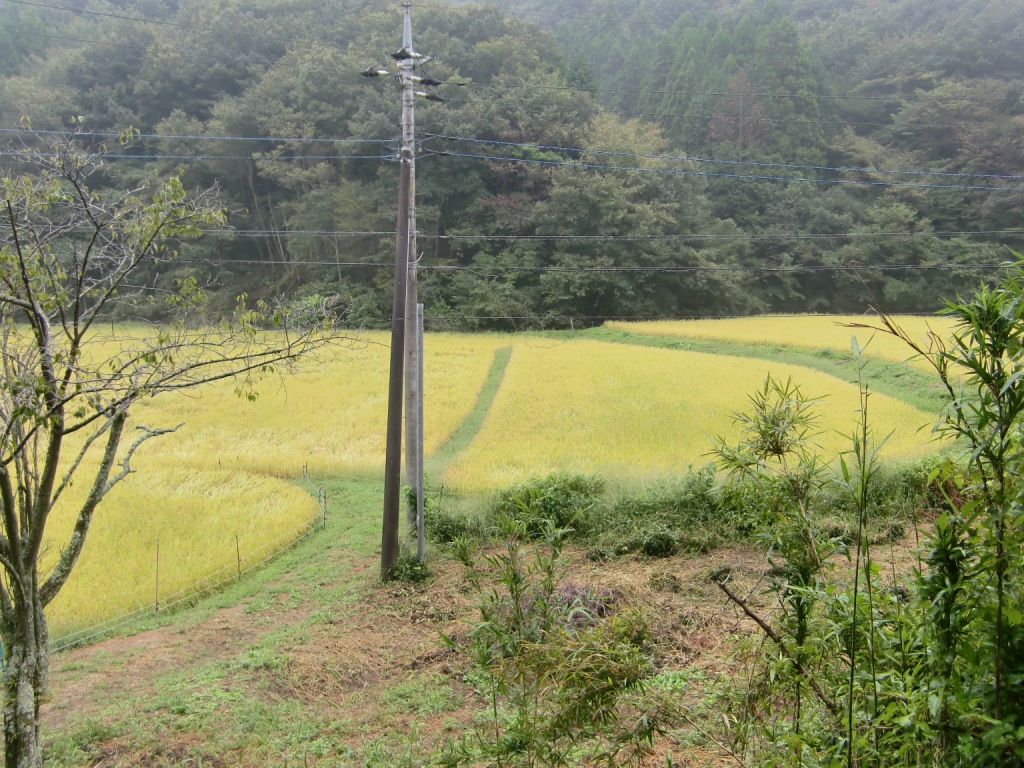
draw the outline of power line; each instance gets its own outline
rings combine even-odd
[[[356,138],[341,139],[322,137],[275,137],[186,134],[165,134],[139,133],[138,138],[176,140],[217,141],[268,142],[297,143],[334,143],[339,144],[362,143],[379,143],[384,144],[397,143],[397,139],[391,138],[364,139]],[[23,135],[52,135],[67,136],[69,131],[13,128],[0,128],[0,133]],[[101,138],[119,138],[121,134],[116,132],[88,131],[75,131],[72,135]]]
[[[394,155],[291,155],[270,157],[266,156],[261,157],[252,155],[203,155],[108,153],[96,153],[95,157],[107,159],[178,160],[220,160],[229,159],[252,160],[284,161],[297,160],[348,160],[371,159],[394,159]],[[0,151],[0,156],[27,158],[35,157],[38,153],[23,151]]]
[[[835,272],[839,273],[882,272],[983,271],[1005,269],[1004,263],[926,264],[884,264],[874,265],[850,263],[837,265],[739,266],[703,265],[664,267],[642,266],[578,267],[544,266],[509,266],[488,272],[476,267],[456,265],[420,265],[418,269],[425,272],[450,273],[464,273],[487,279],[492,279],[515,273],[547,273],[598,274],[602,273],[645,274],[732,273],[738,274],[807,273]],[[277,261],[244,259],[178,258],[174,263],[199,264],[211,266],[260,266],[280,268],[303,266],[344,267],[359,267],[377,269],[395,269],[393,264],[382,262],[347,262],[327,260],[307,260]]]
[[[606,150],[589,147],[569,147],[528,142],[517,142],[428,133],[427,138],[530,149],[548,150],[569,153],[583,153],[664,161],[830,171],[856,173],[944,177],[949,178],[989,178],[1015,180],[1024,179],[1024,175],[950,172],[921,170],[887,169],[781,163],[672,155],[665,155]],[[315,143],[358,144],[367,143],[394,144],[397,139],[339,139],[323,137],[271,137],[173,134],[148,134],[139,134],[140,138],[163,140],[264,142],[285,143]],[[67,135],[66,131],[0,128],[0,133],[20,135]],[[120,134],[113,132],[82,132],[75,135],[115,139]],[[307,159],[348,159],[347,155],[301,156]],[[154,159],[181,159],[175,155],[153,155]],[[450,153],[438,150],[431,153],[442,156]],[[204,158],[213,156],[182,156],[186,158]],[[374,158],[378,155],[368,155],[364,158]],[[264,159],[284,159],[280,158],[259,158]]]
[[[657,160],[715,164],[740,165],[796,169],[902,175],[914,175],[959,178],[979,178],[1024,179],[1024,175],[977,174],[909,170],[891,170],[836,166],[810,165],[710,158],[669,155],[648,154],[575,147],[563,147],[552,145],[484,139],[428,133],[428,137],[446,140],[533,149],[553,150],[563,152],[595,154]]]
[[[637,242],[695,240],[824,240],[880,238],[906,239],[911,238],[948,238],[968,236],[1024,236],[1024,229],[1003,229],[999,230],[980,230],[849,232],[815,233],[785,232],[718,234],[614,235],[589,235],[567,234],[550,235],[530,234],[505,235],[497,234],[434,234],[416,233],[419,239],[447,241],[599,241],[633,241]],[[205,234],[226,235],[240,237],[289,237],[298,236],[323,238],[379,236],[384,237],[396,237],[396,231],[296,230],[266,229],[252,229],[242,230],[223,229],[219,230],[205,230]]]
[[[500,162],[530,164],[554,167],[571,167],[580,169],[622,171],[670,175],[738,179],[757,181],[776,181],[878,187],[932,189],[944,189],[982,191],[1024,191],[1024,187],[1008,187],[977,185],[952,185],[841,179],[819,179],[799,176],[793,177],[749,174],[719,173],[704,171],[650,168],[601,164],[512,157],[492,155],[450,152],[439,153],[438,156],[468,158]]]

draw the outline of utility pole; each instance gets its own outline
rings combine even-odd
[[[386,447],[381,559],[381,580],[386,582],[392,579],[399,554],[399,507],[401,484],[400,461],[401,449],[403,376],[407,290],[407,277],[409,261],[409,235],[410,184],[413,158],[407,157],[403,147],[400,157],[398,232],[396,248],[390,362]]]
[[[416,313],[418,298],[415,175],[415,58],[408,58],[400,62],[399,80],[402,86],[402,151],[411,161],[409,223],[409,258],[405,326],[405,481],[417,497],[407,504],[407,531],[418,532],[417,522],[420,490],[423,484],[423,468],[419,458],[422,452],[419,442],[421,430],[422,394],[418,374],[422,353],[422,340],[418,332]],[[413,53],[411,4],[407,2],[403,4],[403,33],[402,52]]]
[[[402,90],[402,140],[399,158],[400,162],[398,229],[396,248],[385,467],[385,478],[381,560],[381,577],[383,581],[391,580],[399,554],[403,384],[404,379],[406,443],[406,476],[416,498],[406,511],[409,532],[417,532],[419,540],[418,553],[423,558],[422,498],[423,494],[422,363],[422,325],[417,323],[415,176],[415,131],[414,108],[416,97],[441,102],[442,98],[430,91],[417,90],[416,85],[429,86],[441,85],[439,81],[417,75],[415,69],[433,58],[416,53],[412,43],[411,2],[403,2],[403,46],[391,56],[398,64],[397,80]],[[362,74],[368,77],[385,77],[391,73],[384,67],[370,66]]]

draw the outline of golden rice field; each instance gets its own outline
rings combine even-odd
[[[481,431],[468,451],[448,469],[443,479],[456,486],[479,489],[505,484],[555,467],[627,478],[640,478],[685,471],[690,464],[703,464],[717,435],[733,441],[739,436],[731,415],[746,408],[749,395],[759,387],[769,372],[778,379],[793,378],[807,397],[822,398],[819,443],[825,456],[835,456],[850,446],[846,437],[854,428],[859,406],[856,387],[808,368],[760,360],[587,341],[562,342],[536,339],[516,342],[502,386]],[[873,394],[869,402],[869,417],[880,437],[893,432],[881,455],[893,458],[912,458],[930,451],[929,435],[918,430],[935,418],[893,398]]]
[[[160,600],[215,571],[236,568],[236,535],[244,567],[265,554],[260,548],[279,539],[294,538],[318,512],[310,492],[294,485],[306,465],[311,476],[382,470],[389,357],[387,335],[380,332],[320,353],[293,375],[272,374],[258,383],[255,403],[235,395],[235,384],[223,381],[197,391],[140,402],[133,412],[133,423],[153,428],[182,424],[178,432],[153,439],[142,448],[132,464],[137,471],[112,493],[97,513],[88,540],[72,578],[48,610],[54,638],[155,602],[156,542],[160,540]],[[506,338],[478,335],[430,335],[425,343],[425,409],[430,415],[430,430],[425,437],[427,453],[433,450],[471,410],[496,348],[507,345]],[[84,480],[72,487],[65,503],[51,519],[49,546],[54,558],[71,530],[74,500],[87,493]],[[93,353],[110,354],[112,344]]]
[[[387,335],[370,332],[357,341],[322,351],[292,375],[272,374],[260,382],[255,403],[236,396],[234,383],[222,382],[188,394],[161,397],[138,404],[132,421],[153,428],[183,424],[178,431],[146,443],[133,464],[138,471],[112,493],[98,512],[76,572],[49,611],[54,638],[154,602],[156,590],[156,545],[160,545],[160,601],[216,571],[233,572],[239,552],[243,568],[264,556],[267,543],[296,536],[318,512],[308,490],[296,484],[305,465],[313,476],[382,472],[389,356]],[[513,352],[495,400],[474,441],[435,480],[468,491],[488,489],[538,473],[562,468],[642,480],[704,463],[714,436],[736,437],[730,414],[747,406],[747,398],[768,374],[795,379],[809,397],[823,397],[821,447],[830,457],[843,449],[856,417],[856,388],[815,370],[757,360],[590,341],[564,341],[521,336],[428,334],[425,341],[425,451],[430,456],[472,411],[497,349],[512,346]],[[754,321],[717,321],[685,332],[703,337],[839,348],[849,329],[837,330],[830,318],[759,318]],[[878,434],[893,432],[885,454],[903,459],[929,451],[927,427],[935,418],[893,399],[873,394],[869,414]],[[49,545],[54,558],[71,527],[70,504],[54,516]],[[643,332],[678,333],[679,324],[643,325]],[[879,343],[868,348],[881,356],[886,347]],[[70,490],[84,495],[85,481]]]
[[[609,322],[606,327],[640,333],[706,340],[717,340],[751,344],[799,347],[813,349],[827,349],[846,356],[852,353],[851,337],[855,335],[864,355],[897,362],[907,361],[912,356],[906,345],[891,335],[862,328],[849,328],[848,324],[880,325],[876,317],[868,315],[779,315],[741,318],[677,321]],[[953,328],[952,320],[943,317],[898,316],[894,318],[914,341],[927,348],[929,332],[947,340]],[[927,369],[927,364],[921,361],[911,362]]]
[[[258,398],[253,403],[237,396],[233,382],[221,382],[192,393],[143,402],[135,414],[140,424],[185,424],[178,433],[164,438],[149,454],[158,454],[159,460],[206,469],[239,469],[282,478],[297,478],[305,464],[313,475],[332,475],[383,468],[389,363],[389,336],[383,333],[367,333],[357,342],[324,351],[292,375],[272,374],[258,384]],[[429,416],[429,427],[425,432],[425,453],[430,454],[471,411],[496,348],[509,345],[505,336],[429,334],[424,342],[424,410]]]

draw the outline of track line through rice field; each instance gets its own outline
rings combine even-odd
[[[513,350],[512,345],[495,350],[491,366],[479,393],[473,409],[451,434],[448,439],[425,461],[427,473],[436,477],[463,452],[469,447],[480,430],[500,388]]]

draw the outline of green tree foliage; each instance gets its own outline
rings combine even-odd
[[[943,284],[962,276],[938,271],[838,272],[837,267],[992,263],[993,238],[947,238],[944,231],[1015,229],[1024,210],[1024,192],[1003,190],[1024,173],[1020,59],[1013,41],[1024,11],[994,0],[861,2],[779,0],[736,3],[645,0],[552,3],[504,0],[498,6],[414,9],[416,47],[437,57],[423,72],[439,80],[473,81],[469,88],[444,87],[447,104],[418,102],[417,244],[428,264],[465,268],[455,275],[423,275],[428,314],[471,328],[571,325],[609,315],[727,314],[764,311],[862,311],[867,299],[899,312],[936,308]],[[370,63],[384,62],[399,40],[400,16],[366,0],[328,3],[149,1],[129,9],[83,6],[84,14],[8,3],[1,9],[0,127],[13,128],[26,115],[36,129],[61,129],[79,115],[93,131],[110,132],[131,124],[141,131],[127,158],[108,162],[103,183],[124,188],[153,173],[178,175],[188,187],[219,186],[235,229],[259,233],[186,246],[191,261],[176,273],[213,286],[230,286],[215,303],[229,309],[232,293],[345,295],[364,322],[386,321],[393,243],[391,235],[309,233],[389,233],[395,229],[397,95],[388,81],[368,81],[357,74]],[[886,174],[872,169],[916,169],[950,176]],[[631,266],[695,272],[587,271]],[[592,240],[523,239],[586,234]],[[662,162],[635,154],[693,159]]]

